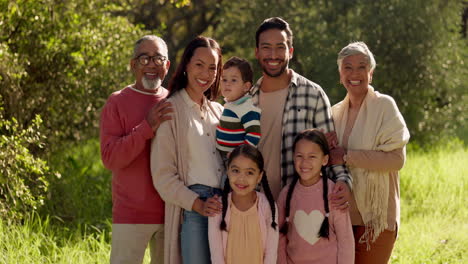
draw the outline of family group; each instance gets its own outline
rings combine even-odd
[[[255,56],[262,71],[262,77],[254,83],[251,63],[239,57],[231,57],[224,64],[220,45],[212,38],[198,36],[187,45],[166,89],[161,85],[170,68],[167,44],[159,37],[150,34],[136,41],[130,64],[136,82],[110,95],[102,110],[100,124],[101,157],[105,167],[112,171],[112,222],[111,263],[142,263],[146,248],[150,249],[151,263],[184,264],[336,263],[388,263],[397,237],[400,217],[399,172],[406,160],[405,147],[409,139],[409,132],[393,98],[379,92],[371,85],[376,63],[374,56],[364,42],[352,42],[338,52],[337,65],[340,83],[346,90],[346,98],[332,107],[323,88],[288,67],[294,53],[293,33],[288,23],[283,18],[273,17],[264,20],[257,29],[255,36]]]

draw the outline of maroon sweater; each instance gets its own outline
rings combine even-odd
[[[100,130],[101,157],[105,167],[112,171],[112,179],[113,223],[120,224],[164,224],[164,203],[153,186],[150,168],[150,146],[154,133],[145,118],[152,106],[167,96],[168,93],[166,89],[158,95],[144,94],[127,87],[112,94],[107,101],[101,113]]]

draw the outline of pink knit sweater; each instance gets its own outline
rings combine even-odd
[[[164,224],[164,203],[153,186],[150,168],[150,146],[154,133],[145,118],[151,107],[169,94],[165,88],[159,95],[144,94],[127,87],[119,91],[115,92],[110,96],[103,109],[101,115],[100,128],[101,156],[104,166],[112,171],[112,179],[113,223],[134,224]]]
[[[336,264],[354,263],[354,239],[349,214],[350,213],[333,210],[329,212],[329,238],[319,238],[318,233],[324,218],[325,214],[323,198],[323,187],[322,178],[315,184],[308,187],[302,186],[299,181],[295,187],[290,204],[289,231],[287,235],[280,234],[278,253],[278,264],[294,263],[297,264],[305,263]],[[281,192],[278,199],[279,215],[279,226],[281,227],[285,221],[285,205],[289,184]],[[333,189],[334,183],[328,179],[328,186],[329,194]]]

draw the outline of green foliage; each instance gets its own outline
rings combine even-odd
[[[99,110],[107,96],[113,91],[119,89],[132,80],[127,66],[129,62],[134,41],[144,34],[142,30],[128,22],[125,18],[115,17],[104,11],[106,6],[105,1],[90,1],[86,0],[68,1],[58,1],[54,0],[34,1],[25,0],[15,1],[0,0],[0,83],[6,119],[15,118],[21,127],[32,122],[37,113],[43,117],[42,133],[46,136],[50,148],[54,148],[66,140],[87,138],[91,135],[96,135]]]
[[[368,4],[369,8],[362,8],[362,15],[368,19],[360,21],[359,25],[362,29],[366,25],[376,25],[361,34],[361,38],[366,38],[377,54],[377,61],[379,65],[374,75],[376,87],[393,96],[399,104],[414,136],[420,140],[433,141],[447,135],[453,136],[455,131],[466,124],[466,115],[468,99],[466,92],[468,80],[468,67],[464,64],[468,54],[467,41],[460,38],[460,14],[463,6],[461,1],[448,1],[442,0],[420,1],[397,1],[373,2]],[[374,14],[380,10],[378,17]]]
[[[48,194],[48,199],[43,208],[41,215],[52,215],[58,217],[68,223],[85,223],[92,224],[101,229],[105,223],[111,219],[112,214],[111,172],[103,167],[100,158],[99,142],[96,138],[95,140],[81,141],[67,147],[67,149],[56,155],[52,156],[49,162],[51,167],[60,172],[60,177],[51,179]]]
[[[48,166],[46,162],[38,157],[29,150],[33,149],[42,148],[43,136],[38,132],[42,122],[40,116],[36,116],[28,127],[23,129],[18,123],[17,119],[6,120],[3,116],[3,110],[0,104],[0,206],[0,219],[9,219],[9,221],[16,221],[22,219],[25,214],[37,209],[43,205],[48,185],[47,179],[52,177],[53,173]]]
[[[278,0],[272,5],[271,1],[258,0],[246,2],[232,1],[224,5],[221,21],[213,33],[216,39],[221,40],[224,54],[228,57],[232,55],[243,56],[254,62],[255,31],[264,19],[273,16],[281,16],[289,22],[294,34],[294,57],[290,63],[292,69],[318,83],[325,89],[332,103],[336,103],[344,98],[346,91],[340,84],[336,61],[338,52],[351,41],[365,41],[376,57],[377,64],[372,85],[379,91],[394,97],[407,122],[413,138],[421,142],[432,142],[443,137],[452,136],[458,131],[466,130],[466,117],[468,98],[466,94],[468,79],[468,68],[466,62],[468,47],[466,39],[461,39],[460,30],[461,12],[463,8],[463,1],[429,0],[402,1],[398,0],[380,1],[355,0],[351,1],[333,0],[320,0],[311,5],[309,1],[295,0]],[[256,67],[257,77],[261,69]],[[458,133],[466,138],[465,133]]]
[[[115,17],[104,11],[107,4],[105,0],[90,1],[86,0],[68,1],[58,1],[54,0],[34,1],[27,0],[13,1],[0,0],[0,105],[5,106],[0,119],[1,143],[0,156],[1,216],[19,220],[27,210],[35,210],[43,203],[49,180],[54,188],[48,194],[50,199],[57,191],[57,184],[60,180],[40,157],[65,147],[72,140],[89,138],[96,135],[99,111],[108,95],[131,81],[131,75],[127,67],[131,54],[134,41],[143,35],[143,31],[123,18]],[[70,203],[69,210],[75,209],[80,200],[66,201]],[[81,173],[85,173],[87,168],[79,163]],[[70,171],[54,164],[64,174]],[[62,177],[64,183],[78,183]],[[71,185],[68,190],[84,190]],[[53,200],[58,202],[62,198],[54,195]],[[108,212],[110,207],[106,207],[102,212]]]

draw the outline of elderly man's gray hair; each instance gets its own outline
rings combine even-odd
[[[337,62],[339,70],[341,69],[341,66],[343,59],[349,56],[361,54],[365,56],[366,57],[368,61],[368,65],[370,66],[370,71],[374,70],[376,66],[376,62],[372,53],[364,42],[352,42],[345,47],[339,52]]]
[[[168,54],[168,50],[167,45],[163,39],[155,35],[145,35],[135,42],[133,54],[132,58],[136,58],[138,54],[137,55],[141,43],[147,40],[154,41],[158,43],[163,50],[161,50],[162,55],[166,56],[167,58]]]

